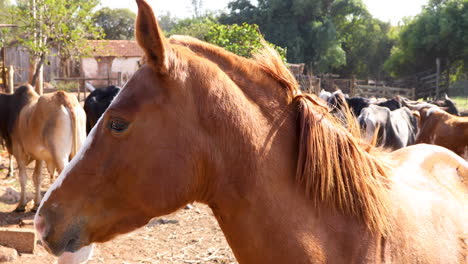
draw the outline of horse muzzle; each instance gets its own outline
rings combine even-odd
[[[39,237],[47,251],[56,256],[60,256],[65,252],[73,252],[77,251],[84,246],[80,238],[81,230],[80,226],[77,222],[71,223],[68,225],[65,224],[66,221],[60,221],[56,214],[42,209],[36,213],[34,220],[34,226]]]

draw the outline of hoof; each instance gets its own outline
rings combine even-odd
[[[36,207],[36,205],[31,209],[31,213],[32,212],[36,213],[38,211],[39,207],[38,204]]]
[[[18,212],[21,213],[26,211],[25,206],[18,206],[14,211],[14,212]]]

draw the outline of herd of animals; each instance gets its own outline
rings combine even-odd
[[[26,167],[31,161],[36,161],[33,177],[35,189],[35,211],[40,202],[41,171],[44,161],[52,180],[56,171],[60,173],[76,153],[93,127],[121,89],[112,85],[107,87],[93,90],[86,99],[83,108],[74,95],[60,91],[42,96],[37,95],[31,86],[27,85],[18,88],[13,95],[0,94],[0,137],[10,154],[17,159],[21,189],[20,201],[16,211],[25,211],[26,201],[25,187],[27,182]],[[468,117],[461,117],[456,105],[447,95],[441,100],[427,102],[413,101],[400,96],[390,99],[383,99],[356,97],[350,97],[339,90],[332,93],[322,90],[318,97],[328,104],[331,114],[340,115],[347,107],[355,117],[363,132],[363,136],[370,144],[374,140],[376,145],[393,151],[413,144],[424,143],[439,145],[447,148],[468,160]],[[7,178],[13,174],[13,163],[10,155]]]
[[[13,175],[13,164],[11,155],[16,158],[21,189],[20,200],[15,211],[21,212],[25,211],[26,203],[26,185],[27,181],[26,166],[33,161],[36,161],[33,176],[35,191],[33,211],[37,209],[41,199],[40,190],[43,164],[45,165],[53,181],[56,170],[59,175],[63,169],[76,154],[83,143],[87,135],[120,90],[117,86],[112,86],[92,91],[85,101],[84,107],[82,107],[75,95],[61,91],[39,96],[29,84],[16,88],[14,94],[0,94],[0,139],[10,155],[7,178]]]
[[[426,143],[442,146],[451,150],[466,159],[468,158],[468,117],[462,117],[455,104],[446,94],[443,100],[439,100],[427,102],[413,101],[403,97],[398,96],[391,99],[382,99],[355,97],[349,98],[339,90],[333,93],[327,92],[322,90],[319,97],[327,103],[332,112],[339,115],[347,106],[357,120],[360,126],[363,131],[363,135],[369,143],[375,138],[378,146],[392,150],[396,150],[413,144]]]
[[[145,53],[146,62],[127,83],[86,138],[86,113],[74,97],[61,92],[40,97],[28,86],[18,88],[14,95],[1,96],[0,130],[10,152],[25,165],[34,159],[39,166],[44,162],[51,171],[64,170],[44,196],[35,216],[34,225],[43,246],[54,255],[90,256],[93,243],[101,243],[144,226],[152,219],[174,212],[191,202],[200,202],[209,206],[239,263],[467,263],[467,192],[468,162],[462,158],[466,147],[466,118],[446,113],[451,105],[439,106],[397,98],[387,104],[377,99],[349,98],[338,92],[326,98],[328,106],[314,95],[303,93],[277,53],[268,45],[251,59],[241,57],[208,43],[190,37],[174,36],[166,39],[151,7],[145,0],[137,0],[138,14],[135,26],[136,40]],[[382,146],[396,133],[400,141],[393,149],[425,139],[448,148],[427,144],[418,144],[393,151],[377,148],[358,137],[357,120],[363,127],[365,138]],[[36,166],[36,188],[40,185],[40,167]],[[350,107],[359,120],[350,119]],[[63,169],[64,165],[76,154],[75,158]],[[21,179],[23,192],[26,179]],[[342,116],[347,123],[337,121]],[[17,208],[24,211],[24,203]],[[394,120],[404,121],[393,125]]]

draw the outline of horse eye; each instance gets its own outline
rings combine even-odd
[[[113,131],[117,133],[121,133],[125,131],[128,127],[128,123],[122,120],[116,119],[112,120],[110,120],[109,124],[109,128]]]

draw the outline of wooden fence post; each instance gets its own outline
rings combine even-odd
[[[122,72],[118,72],[117,75],[117,85],[118,87],[122,87],[123,81],[122,76]]]
[[[11,64],[11,66],[9,66],[8,75],[8,92],[9,94],[13,94],[14,92],[14,68]]]
[[[2,68],[1,70],[2,74],[1,79],[2,77],[2,82],[6,93],[8,91],[7,82],[8,82],[7,78],[6,55],[6,48],[4,47],[3,46],[1,50],[2,56]]]
[[[83,88],[84,95],[84,99],[86,99],[87,95],[87,89],[86,89],[84,76],[79,76],[81,77],[78,83],[79,87],[79,89]]]
[[[81,94],[80,83],[77,87],[78,99],[78,101],[81,101]],[[69,82],[67,81],[66,81],[67,83]]]
[[[39,74],[36,83],[36,92],[41,96],[43,95],[44,91],[44,66],[42,65],[39,70]]]
[[[438,58],[436,58],[437,75],[436,76],[436,87],[435,98],[433,99],[437,100],[439,96],[440,84],[440,59]]]
[[[411,88],[411,92],[412,100],[417,100],[416,95],[416,88]]]

